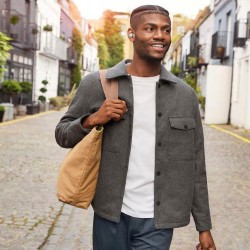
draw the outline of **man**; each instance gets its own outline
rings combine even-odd
[[[128,30],[128,37],[134,47],[133,61],[125,60],[107,71],[107,79],[117,78],[119,86],[119,100],[105,100],[98,72],[90,74],[83,79],[74,98],[68,110],[56,127],[56,137],[58,144],[64,147],[72,147],[82,139],[94,126],[104,125],[104,130],[101,165],[96,193],[92,205],[94,210],[93,239],[94,250],[149,249],[169,249],[172,240],[173,228],[185,226],[190,222],[190,212],[193,215],[199,235],[200,245],[196,248],[214,250],[215,246],[210,232],[211,226],[208,198],[204,153],[203,135],[197,100],[195,92],[186,84],[166,70],[161,63],[171,43],[171,23],[168,11],[157,5],[147,5],[136,8],[131,15],[131,26]]]

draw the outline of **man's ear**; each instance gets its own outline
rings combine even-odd
[[[127,32],[127,35],[130,41],[133,42],[135,38],[135,33],[133,29],[131,28],[129,28]]]

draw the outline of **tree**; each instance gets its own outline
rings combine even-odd
[[[8,95],[10,99],[10,103],[13,103],[13,96],[20,93],[22,89],[19,82],[18,82],[14,80],[7,80],[2,83],[2,91],[6,93]]]
[[[22,81],[24,82],[20,82],[21,89],[20,96],[20,105],[22,105],[23,99],[23,95],[21,94],[28,94],[32,89],[32,83],[27,81]]]
[[[108,49],[103,32],[104,31],[99,30],[97,31],[96,31],[94,35],[96,40],[97,40],[98,44],[98,51],[99,63],[100,69],[104,69],[108,68],[109,64],[109,61],[110,57]]]
[[[43,103],[47,102],[46,101],[46,97],[45,94],[47,91],[47,87],[46,87],[48,83],[48,81],[46,80],[44,80],[42,81],[43,87],[40,88],[41,95],[38,97],[38,100],[42,102]]]
[[[114,14],[112,11],[108,10],[104,12],[104,20],[105,18],[104,25],[104,31],[103,29],[106,44],[107,44],[109,55],[111,55],[108,62],[108,66],[111,67],[118,63],[119,62],[124,59],[124,52],[123,47],[124,43],[124,39],[121,33],[122,29],[121,28],[121,24],[114,18]]]
[[[5,70],[5,65],[10,55],[9,51],[13,48],[12,47],[9,43],[9,42],[11,39],[1,32],[0,33],[0,78],[2,77],[6,69]]]

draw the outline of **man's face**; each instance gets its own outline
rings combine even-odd
[[[141,17],[140,22],[136,26],[134,30],[135,34],[134,45],[134,51],[136,55],[142,59],[147,60],[151,60],[162,61],[165,56],[168,50],[171,43],[171,22],[169,17],[161,14],[146,14]]]

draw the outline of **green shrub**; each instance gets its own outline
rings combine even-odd
[[[15,25],[20,21],[20,17],[17,15],[12,15],[10,18],[10,23],[14,25]]]
[[[48,82],[47,80],[42,80],[43,87],[40,88],[41,95],[38,97],[38,100],[44,103],[46,102],[46,98],[45,94],[47,91],[47,87],[45,86],[49,83]]]
[[[4,112],[5,111],[5,107],[1,105],[0,106],[0,112]]]
[[[46,97],[41,95],[38,97],[38,99],[39,101],[44,102],[46,101]]]
[[[200,103],[203,110],[205,110],[205,104],[206,98],[203,96],[202,95],[200,86],[197,86],[196,91],[199,103]]]
[[[21,89],[21,93],[26,93],[27,94],[31,91],[32,87],[32,83],[27,81],[22,81],[24,82],[20,82]]]
[[[10,99],[10,103],[12,103],[13,97],[16,94],[20,93],[22,89],[19,82],[18,82],[14,80],[7,80],[2,83],[2,91],[8,95]]]
[[[182,71],[180,67],[178,65],[174,64],[173,66],[172,64],[171,71],[174,75],[178,77],[178,76]]]
[[[31,91],[32,87],[32,83],[27,81],[24,81],[19,83],[21,87],[20,100],[20,105],[22,105],[23,99],[23,95],[21,94],[27,94]]]
[[[60,110],[63,106],[63,96],[59,96],[55,97],[49,98],[50,104],[51,104],[58,110]]]
[[[48,100],[50,100],[50,104],[51,104],[58,110],[59,110],[64,107],[67,107],[71,102],[76,92],[76,85],[75,83],[71,91],[68,95],[63,96],[59,96],[53,97]]]

